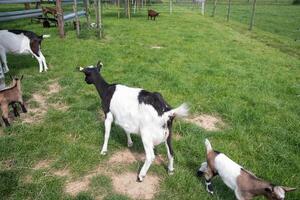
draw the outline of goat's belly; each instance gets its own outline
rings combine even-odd
[[[133,133],[137,134],[139,133],[139,129],[138,122],[135,120],[131,118],[115,118],[114,122],[118,125],[123,128],[125,132],[129,133]]]

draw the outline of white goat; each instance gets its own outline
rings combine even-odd
[[[4,73],[8,72],[9,70],[7,64],[7,62],[6,53],[21,54],[30,54],[37,59],[37,60],[39,64],[39,72],[46,71],[48,69],[45,58],[42,53],[41,50],[41,43],[43,39],[51,36],[47,35],[38,36],[34,33],[30,31],[18,30],[0,30],[0,66]]]
[[[207,162],[202,163],[198,171],[198,176],[202,176],[204,174],[206,181],[206,188],[209,193],[213,194],[213,190],[211,180],[214,176],[219,175],[225,184],[235,192],[235,195],[238,200],[250,200],[257,196],[264,196],[270,200],[283,200],[285,197],[285,192],[289,192],[295,190],[295,188],[291,188],[280,186],[276,186],[271,183],[258,178],[252,173],[246,170],[235,162],[233,161],[224,154],[213,150],[210,142],[206,139],[205,141]]]
[[[138,176],[138,181],[142,181],[155,157],[154,150],[154,146],[164,142],[166,146],[169,160],[168,167],[169,174],[174,171],[173,164],[173,152],[171,144],[171,138],[172,134],[171,130],[174,117],[177,116],[182,117],[188,115],[188,108],[186,104],[183,104],[177,108],[173,109],[167,104],[159,93],[152,93],[139,88],[133,88],[118,84],[109,84],[101,77],[100,70],[103,63],[98,62],[97,67],[90,66],[85,68],[78,69],[85,74],[85,81],[89,84],[94,84],[99,94],[102,101],[102,108],[105,114],[105,134],[104,143],[101,152],[102,156],[107,153],[107,148],[111,127],[113,121],[125,130],[127,137],[127,143],[129,147],[133,144],[129,133],[137,134],[141,136],[146,155],[146,160]]]

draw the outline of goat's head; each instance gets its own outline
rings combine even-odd
[[[79,66],[79,71],[83,72],[85,75],[85,80],[87,84],[95,84],[95,82],[99,76],[100,71],[103,65],[101,61],[98,61],[97,65],[95,66],[89,66],[84,68],[80,67]]]
[[[265,190],[267,193],[267,198],[270,200],[284,200],[285,198],[285,193],[288,192],[296,190],[296,188],[292,188],[281,186],[277,186],[271,185],[267,188],[265,188]]]
[[[13,85],[17,84],[15,83],[20,84],[21,80],[23,79],[23,75],[22,74],[21,78],[16,77],[18,76],[13,77],[9,74],[10,77],[12,81],[12,85]]]

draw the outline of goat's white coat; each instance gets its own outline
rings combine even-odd
[[[186,116],[188,112],[187,104],[183,104],[179,107],[166,112],[160,117],[157,112],[152,105],[142,103],[140,104],[138,100],[138,96],[142,89],[138,88],[133,88],[122,85],[116,85],[116,89],[114,93],[110,102],[110,111],[107,115],[105,122],[105,137],[103,146],[100,154],[106,154],[108,141],[110,133],[111,124],[113,121],[124,129],[127,135],[128,141],[128,146],[133,145],[130,137],[130,133],[136,134],[141,136],[145,151],[146,155],[146,159],[144,164],[141,170],[138,178],[142,181],[155,157],[153,149],[155,145],[165,142],[167,150],[169,162],[168,168],[171,173],[174,169],[173,164],[173,157],[170,153],[170,150],[166,142],[169,132],[167,125],[167,121],[169,120],[169,116]]]
[[[15,34],[6,30],[0,30],[0,54],[1,60],[4,66],[4,72],[8,72],[9,70],[7,64],[6,53],[21,54],[30,54],[37,59],[37,60],[39,64],[39,70],[40,72],[45,71],[48,69],[45,58],[42,53],[40,49],[38,53],[39,55],[40,56],[35,55],[32,51],[30,47],[30,42],[29,38],[24,35],[23,33],[19,34]],[[45,35],[47,36],[42,36],[45,37],[49,37],[49,35]]]
[[[237,187],[237,178],[241,173],[241,169],[242,167],[233,161],[224,154],[222,153],[221,153],[217,155],[215,159],[215,167],[217,170],[219,175],[223,181],[227,186],[233,190],[235,190]]]

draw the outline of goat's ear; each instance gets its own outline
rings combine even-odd
[[[296,188],[292,188],[283,186],[279,186],[286,192],[290,192],[296,190]]]
[[[99,60],[96,66],[98,70],[99,72],[103,66],[103,63],[100,61]]]
[[[23,79],[24,75],[22,75],[20,79],[21,81]]]

